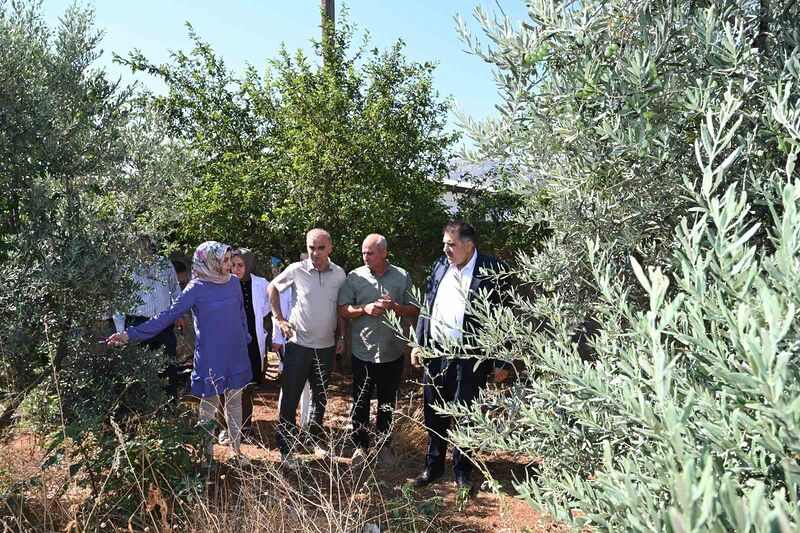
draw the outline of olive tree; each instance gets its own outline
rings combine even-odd
[[[474,343],[489,357],[518,361],[519,379],[509,388],[491,390],[473,406],[448,405],[444,409],[462,422],[450,436],[457,445],[485,453],[512,452],[531,459],[538,474],[515,481],[516,490],[533,505],[576,527],[647,531],[792,531],[800,525],[800,408],[798,313],[800,302],[800,180],[796,166],[800,145],[800,90],[799,7],[793,2],[653,2],[626,0],[582,2],[529,1],[529,20],[517,27],[476,12],[493,45],[482,49],[467,32],[464,38],[497,66],[505,102],[499,119],[472,125],[479,155],[502,153],[521,176],[536,175],[535,180],[520,180],[512,192],[530,200],[519,220],[547,224],[553,234],[541,253],[517,255],[515,273],[520,283],[500,310],[480,300],[471,307],[484,325]],[[573,339],[575,309],[591,313],[597,326],[590,358]]]
[[[617,268],[630,274],[630,255],[670,272],[675,227],[688,206],[683,183],[696,177],[693,143],[701,137],[707,108],[721,106],[730,90],[741,100],[739,135],[747,139],[726,178],[749,188],[753,177],[765,177],[780,161],[782,146],[774,134],[775,120],[767,111],[776,81],[787,74],[788,59],[797,45],[797,5],[792,2],[726,1],[722,2],[621,0],[588,2],[537,0],[529,2],[529,19],[516,24],[503,17],[494,17],[479,7],[475,15],[490,44],[484,45],[459,17],[459,31],[466,45],[478,56],[495,67],[501,99],[499,116],[480,122],[462,116],[462,121],[476,148],[466,155],[475,160],[497,160],[527,205],[517,216],[531,227],[544,223],[551,235],[542,253],[531,255],[529,267],[537,271],[537,282],[544,290],[555,291],[579,312],[596,296],[584,242],[595,239]]]
[[[121,409],[142,408],[162,400],[158,373],[164,363],[157,355],[134,348],[112,351],[99,344],[112,310],[130,307],[135,289],[122,273],[134,263],[133,243],[139,233],[154,231],[174,218],[170,205],[178,200],[186,158],[184,149],[167,138],[160,118],[151,111],[133,105],[131,91],[93,67],[101,34],[93,28],[91,11],[74,8],[67,11],[56,28],[47,27],[38,4],[0,3],[0,184],[2,189],[0,235],[2,246],[0,286],[0,386],[3,409],[0,425],[7,426],[22,398],[37,387],[58,382],[66,422],[107,417]]]

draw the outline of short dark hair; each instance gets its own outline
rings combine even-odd
[[[172,261],[172,264],[177,274],[179,274],[183,272],[188,272],[188,269],[186,265],[183,261]]]
[[[463,241],[470,241],[477,246],[478,242],[478,235],[474,227],[469,223],[463,220],[451,220],[443,227],[443,234],[446,233],[459,236],[457,237]]]

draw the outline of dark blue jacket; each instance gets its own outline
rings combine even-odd
[[[484,289],[489,291],[489,301],[499,306],[507,288],[505,282],[499,287],[494,278],[486,275],[484,271],[492,272],[507,271],[507,266],[496,257],[476,251],[478,254],[467,300],[471,301],[477,296],[478,292]],[[420,315],[417,323],[416,334],[419,344],[424,347],[429,344],[431,329],[430,317],[439,286],[449,267],[447,256],[443,255],[434,262],[425,293],[423,304],[427,311],[427,316]],[[465,338],[465,343],[469,342],[467,338],[477,330],[478,324],[476,317],[465,313],[463,327]],[[505,367],[506,363],[499,361],[495,361],[495,366],[499,368]]]

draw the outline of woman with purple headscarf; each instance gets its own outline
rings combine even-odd
[[[159,315],[137,326],[128,328],[123,332],[112,335],[106,340],[109,345],[124,344],[130,340],[141,341],[152,337],[190,309],[193,313],[196,336],[196,342],[191,379],[191,393],[201,399],[199,417],[201,421],[213,420],[220,403],[219,396],[225,394],[224,411],[230,433],[234,457],[241,462],[246,461],[240,452],[242,417],[242,390],[252,378],[251,364],[248,355],[248,345],[251,341],[238,277],[230,274],[232,252],[229,246],[215,241],[207,241],[199,246],[193,255],[192,268],[194,277],[171,307]],[[212,443],[210,437],[205,439],[206,465],[211,465]]]

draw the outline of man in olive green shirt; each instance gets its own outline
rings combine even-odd
[[[386,315],[390,310],[400,316],[415,319],[419,313],[419,308],[412,295],[412,283],[409,274],[403,269],[390,264],[387,259],[388,245],[383,235],[373,234],[366,237],[362,245],[362,255],[365,265],[350,272],[340,290],[338,300],[340,316],[353,320],[351,341],[353,378],[353,439],[356,450],[353,455],[353,463],[357,464],[364,461],[369,442],[369,416],[372,393],[376,389],[378,400],[376,431],[383,442],[387,443],[392,422],[392,417],[403,368],[403,354],[407,343],[390,325]],[[384,445],[379,452],[379,459],[390,467],[397,462],[390,446]]]

